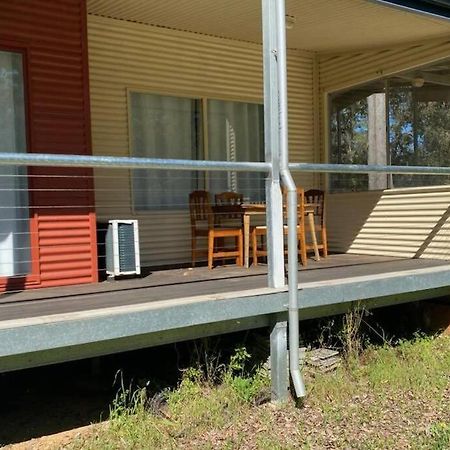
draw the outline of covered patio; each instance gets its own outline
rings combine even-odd
[[[235,161],[265,161],[269,157],[262,141],[263,69],[261,4],[257,1],[239,2],[211,7],[208,2],[166,2],[163,8],[155,2],[122,1],[113,3],[92,0],[87,2],[93,155],[142,156]],[[331,98],[369,82],[380,83],[402,73],[414,78],[420,68],[444,62],[450,56],[449,25],[444,19],[380,2],[345,0],[330,9],[328,2],[286,2],[288,90],[289,162],[294,163],[337,162],[331,151]],[[252,202],[266,201],[264,174],[199,173],[195,176],[174,171],[159,175],[144,171],[112,178],[108,169],[95,169],[97,219],[102,222],[116,217],[139,220],[142,265],[156,267],[191,263],[191,231],[188,207],[188,193],[197,189],[209,190],[212,204],[215,194],[225,191],[236,191]],[[429,191],[424,191],[421,217],[424,223],[418,226],[413,212],[400,218],[393,214],[385,214],[383,205],[389,201],[392,210],[409,199],[412,192],[403,190],[395,196],[382,188],[355,191],[350,181],[339,191],[330,188],[330,177],[322,173],[293,172],[297,186],[306,189],[321,189],[327,192],[327,223],[330,251],[405,257],[413,255],[446,209],[446,203],[442,196],[438,209],[430,210]],[[151,121],[150,114],[162,115],[167,101],[178,102],[178,110],[187,98],[190,103],[190,114],[200,118],[198,127],[191,128],[187,119],[181,129],[180,120],[165,125],[167,134],[174,128],[186,130],[196,136],[194,141],[182,137],[166,142],[161,138],[152,144],[137,120],[147,123],[151,130],[162,125]],[[406,231],[415,237],[409,242],[395,241],[395,236]],[[175,153],[173,148],[189,148],[187,153]],[[366,239],[376,239],[381,243],[376,248]],[[226,133],[226,120],[236,133]],[[374,220],[385,224],[374,228]],[[429,257],[441,257],[432,252]]]
[[[257,1],[232,1],[212,6],[210,1],[119,1],[87,0],[86,23],[92,141],[92,155],[0,154],[0,164],[43,169],[24,176],[41,195],[32,207],[38,227],[29,233],[31,243],[22,247],[39,248],[38,256],[30,255],[34,270],[46,269],[39,289],[12,282],[0,297],[0,372],[270,325],[274,374],[273,398],[285,399],[287,391],[286,362],[288,313],[292,371],[299,371],[294,357],[300,320],[344,312],[357,303],[369,308],[448,295],[450,189],[446,180],[437,186],[388,184],[391,176],[400,174],[392,167],[388,103],[385,96],[385,121],[374,128],[368,113],[359,113],[367,122],[351,127],[350,151],[364,136],[362,160],[344,158],[354,155],[333,137],[350,102],[389,92],[384,90],[392,78],[410,83],[419,78],[431,86],[450,77],[444,70],[450,57],[450,25],[446,18],[380,1],[340,0],[334,9],[328,1],[289,1],[276,23],[273,8],[283,3],[271,0]],[[265,226],[267,259],[256,267],[220,266],[208,271],[205,257],[193,268],[189,193],[207,191],[212,198],[222,192],[238,192],[247,204],[263,204],[265,212],[253,225]],[[323,191],[326,199],[329,256],[316,260],[308,256],[307,265],[298,267],[297,222],[297,187]],[[105,275],[106,245],[101,237],[111,220],[137,221],[139,233],[133,236],[140,258],[138,278],[94,283]],[[364,183],[356,183],[351,167],[347,167],[348,184],[336,184],[327,172],[339,175],[340,167],[325,168],[321,163],[347,164],[366,177]],[[408,176],[450,175],[444,160],[431,168],[409,169]],[[422,140],[414,130],[414,154]],[[297,394],[303,394],[298,377],[294,377]],[[282,184],[289,191],[283,208]],[[249,236],[245,236],[247,254],[250,250]],[[208,250],[205,239],[198,250]],[[56,167],[67,168],[67,172],[52,171]],[[367,174],[378,165],[376,176]],[[442,70],[432,78],[438,64]],[[382,176],[386,185],[377,184]]]

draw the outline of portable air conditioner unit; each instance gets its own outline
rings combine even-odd
[[[138,224],[138,220],[109,220],[105,240],[106,248],[106,272],[109,278],[125,275],[141,275],[140,262],[139,243]]]

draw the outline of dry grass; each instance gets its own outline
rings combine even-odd
[[[427,449],[442,450],[450,448],[450,337],[435,338],[420,338],[391,347],[370,348],[362,353],[360,358],[330,374],[306,373],[309,394],[304,407],[299,409],[292,404],[255,406],[253,401],[258,391],[266,386],[267,380],[261,371],[250,376],[243,372],[239,360],[233,370],[225,371],[221,385],[214,386],[202,381],[197,370],[188,371],[178,389],[167,394],[167,404],[160,415],[149,412],[140,396],[118,398],[108,425],[101,427],[93,426],[88,433],[80,435],[64,447],[74,449],[177,449],[292,449],[296,448],[317,449]]]

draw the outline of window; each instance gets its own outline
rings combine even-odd
[[[201,140],[200,100],[194,99],[138,93],[130,94],[132,139],[131,146],[132,155],[136,157],[144,157],[174,159],[201,159],[203,154]],[[139,169],[133,171],[133,195],[134,207],[136,211],[141,211],[157,209],[176,209],[186,206],[188,193],[199,188],[198,173],[188,171],[152,170],[143,170]]]
[[[448,78],[449,86],[440,86],[426,83],[423,87],[401,86],[391,84],[389,88],[389,119],[390,127],[389,136],[391,161],[393,165],[438,166],[450,166],[450,77]],[[450,178],[445,175],[435,175],[431,176],[421,175],[393,175],[393,187],[402,187],[450,184]]]
[[[332,102],[331,129],[331,143],[330,162],[337,164],[367,164],[368,160],[368,123],[367,100],[365,97],[361,98],[351,96],[346,99],[335,98]],[[353,191],[366,190],[368,186],[368,178],[366,174],[330,174],[330,188],[334,191],[343,191],[348,190]]]
[[[332,96],[331,100],[330,141],[330,162],[335,163],[362,164],[388,164],[406,166],[450,166],[450,67],[444,66],[424,69],[421,78],[414,74],[406,74],[386,80],[381,80]],[[388,187],[405,187],[450,184],[450,176],[393,175],[392,177],[382,174],[331,174],[330,179],[330,189],[334,191],[351,191],[384,189]]]
[[[29,272],[31,255],[30,247],[27,178],[27,168],[0,166],[0,276],[7,276],[24,275]],[[0,51],[0,152],[26,152],[26,134],[23,65],[22,54],[8,51]]]
[[[169,158],[197,160],[262,161],[264,156],[263,121],[263,105],[240,102],[196,99],[132,92],[130,96],[131,131],[131,152],[133,156],[140,157]],[[134,210],[139,211],[186,208],[188,204],[188,193],[194,190],[206,188],[213,194],[224,191],[234,191],[242,193],[248,200],[259,201],[264,198],[264,174],[211,172],[206,176],[202,172],[159,170],[133,170],[133,194]],[[201,139],[205,133],[207,137],[207,144]]]

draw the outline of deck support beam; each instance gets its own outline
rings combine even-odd
[[[272,325],[270,336],[270,357],[271,379],[271,398],[273,402],[284,402],[288,400],[289,392],[288,394],[289,385],[288,362],[287,331],[287,320],[286,315],[279,314],[275,316]]]
[[[278,46],[275,2],[271,0],[262,0],[263,32],[263,65],[264,87],[264,100],[265,160],[271,164],[271,170],[266,180],[267,228],[267,240],[268,286],[277,288],[285,285],[283,227],[283,215],[282,196],[280,182],[280,136],[278,79],[277,56]]]

